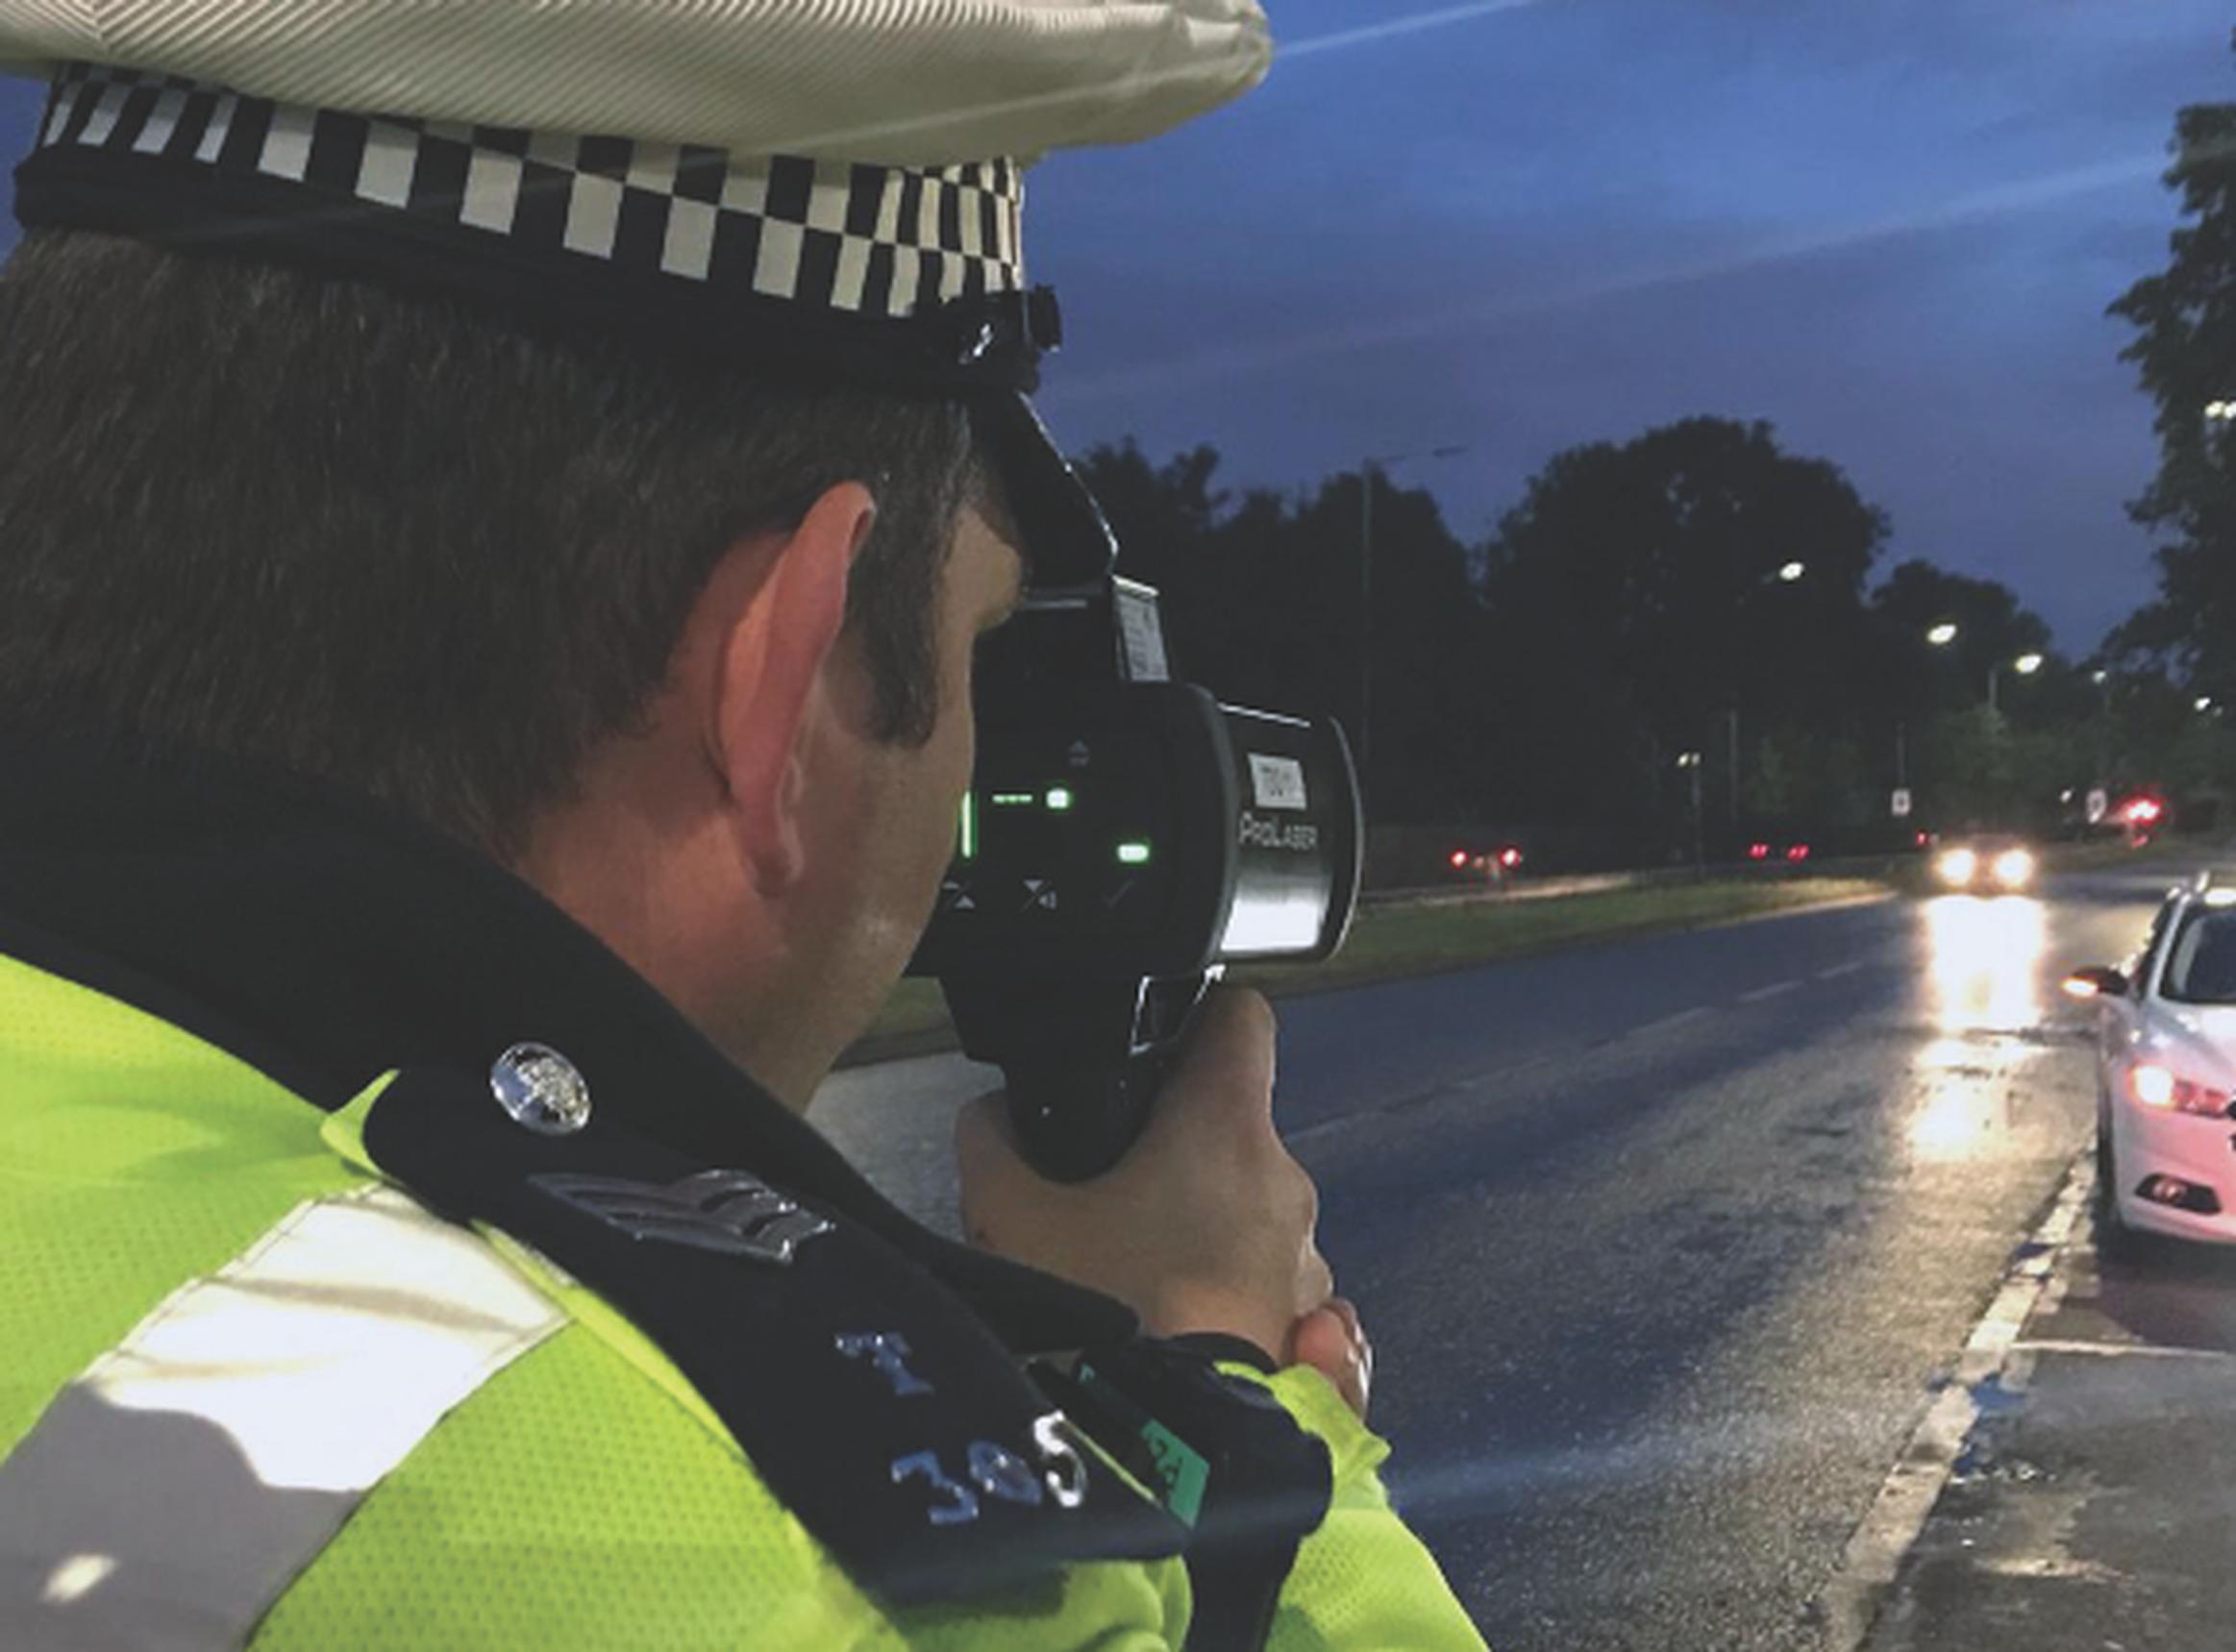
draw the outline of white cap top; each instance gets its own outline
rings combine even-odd
[[[1054,148],[1138,141],[1228,101],[1262,79],[1272,53],[1266,16],[1254,0],[0,0],[0,61],[44,75],[62,62],[104,62],[219,84],[250,95],[330,110],[702,145],[740,155],[785,154],[902,165],[945,165],[1000,156],[1030,160]]]

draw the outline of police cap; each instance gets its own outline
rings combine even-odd
[[[1108,530],[1030,406],[1041,355],[1061,341],[1054,293],[1027,284],[1022,217],[1025,166],[1053,149],[1148,137],[1243,92],[1265,73],[1271,42],[1256,0],[0,0],[0,62],[52,83],[33,155],[16,170],[18,218],[274,261],[462,299],[516,321],[589,332],[760,370],[967,397],[993,445],[1040,586],[1085,582],[1108,569]]]

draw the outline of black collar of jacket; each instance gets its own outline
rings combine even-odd
[[[1021,1353],[1075,1348],[1130,1337],[1135,1317],[1120,1303],[933,1235],[887,1202],[819,1135],[733,1065],[643,979],[581,926],[507,871],[394,811],[293,775],[183,752],[0,737],[0,950],[158,1015],[243,1059],[311,1103],[332,1111],[391,1069],[436,1066],[481,1073],[511,1044],[535,1040],[562,1049],[631,1129],[707,1164],[734,1164],[856,1220],[965,1297],[1006,1343]]]

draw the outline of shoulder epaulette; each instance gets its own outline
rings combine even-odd
[[[907,1257],[841,1214],[791,1196],[739,1167],[695,1163],[601,1114],[569,1135],[523,1130],[491,1101],[487,1081],[452,1072],[405,1071],[380,1096],[363,1121],[365,1150],[383,1172],[449,1217],[493,1226],[530,1246],[614,1306],[664,1352],[710,1406],[770,1489],[862,1587],[894,1605],[986,1593],[1089,1561],[1174,1556],[1187,1543],[1187,1527],[1115,1472],[970,1310]]]

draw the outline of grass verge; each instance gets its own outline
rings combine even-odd
[[[1888,884],[1859,877],[1777,880],[1739,879],[1625,890],[1528,900],[1386,906],[1361,909],[1343,951],[1321,965],[1237,971],[1233,977],[1276,997],[1434,973],[1507,956],[1546,950],[1601,938],[1692,928],[1755,916],[1886,894]],[[952,1048],[943,1000],[934,982],[910,979],[902,981],[872,1026],[846,1057],[851,1065]]]

